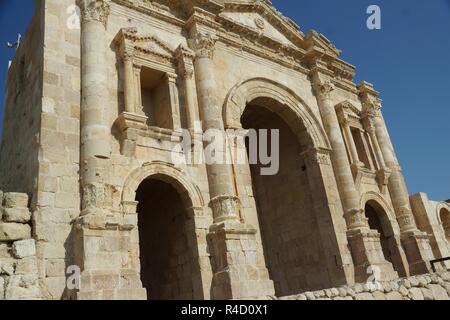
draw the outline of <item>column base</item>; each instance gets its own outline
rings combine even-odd
[[[392,264],[385,259],[380,242],[380,234],[376,231],[367,229],[355,229],[357,230],[352,230],[347,233],[349,243],[355,267],[355,281],[358,283],[366,282],[370,277],[375,277],[375,280],[381,282],[394,280],[398,278],[398,274],[394,269]]]
[[[425,233],[418,230],[413,230],[415,231],[403,232],[401,235],[401,241],[405,251],[409,265],[409,270],[411,275],[417,275],[421,274],[430,273],[432,269],[431,266],[430,261],[434,259],[434,256],[430,245],[429,236]]]
[[[214,274],[212,281],[212,299],[220,300],[237,299],[248,299],[252,297],[275,296],[274,281],[270,280],[268,271],[265,265],[262,253],[258,251],[258,247],[256,241],[256,230],[250,226],[244,225],[238,222],[227,222],[221,224],[212,226],[208,237],[212,250],[211,254]]]
[[[136,232],[134,217],[130,215],[121,216],[113,215],[95,215],[91,214],[79,218],[74,225],[75,241],[74,249],[75,253],[74,264],[80,268],[81,274],[78,288],[69,293],[70,299],[85,300],[147,300],[147,293],[142,284],[140,277],[138,251],[134,250],[133,236],[131,232]]]

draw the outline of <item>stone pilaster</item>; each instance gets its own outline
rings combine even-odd
[[[251,226],[241,223],[239,215],[239,199],[236,194],[233,170],[231,164],[206,164],[209,183],[211,200],[210,205],[213,211],[214,223],[207,238],[211,246],[211,259],[213,268],[212,299],[250,298],[260,296],[271,296],[275,294],[273,282],[269,278],[262,253],[257,242],[256,235],[257,231]],[[194,64],[196,76],[200,114],[204,130],[214,130],[219,133],[214,139],[224,139],[224,145],[228,146],[222,115],[222,106],[217,97],[218,88],[216,83],[213,59],[216,39],[213,35],[192,30],[193,36],[190,41],[190,46],[195,52],[196,57]],[[231,152],[228,147],[222,152],[226,153]]]
[[[355,279],[358,281],[365,281],[369,275],[367,272],[368,266],[374,266],[381,269],[384,279],[394,279],[397,275],[392,265],[383,258],[382,250],[378,232],[369,229],[368,221],[359,203],[360,197],[359,193],[356,189],[353,176],[339,122],[335,108],[331,98],[334,87],[329,77],[327,67],[319,61],[315,61],[312,67],[311,76],[314,89],[322,118],[322,121],[331,144],[332,152],[331,157],[340,195],[344,210],[348,230],[347,234],[355,267]]]
[[[195,99],[195,89],[194,70],[193,61],[196,55],[190,49],[181,45],[177,48],[176,55],[178,62],[178,69],[184,83],[184,92],[186,108],[187,120],[187,124],[188,128],[191,132],[195,132],[195,126],[198,121],[200,121],[199,116],[198,108]]]
[[[409,200],[409,195],[405,181],[397,158],[394,151],[384,122],[380,110],[381,106],[377,96],[378,94],[369,83],[364,82],[359,85],[360,94],[363,105],[364,111],[372,121],[376,138],[379,144],[380,153],[385,161],[385,165],[391,170],[388,187],[401,232],[401,239],[409,262],[411,274],[425,273],[431,270],[429,261],[433,259],[433,256],[427,235],[419,231],[416,225]]]

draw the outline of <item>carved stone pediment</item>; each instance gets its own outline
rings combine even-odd
[[[115,41],[121,49],[121,54],[124,56],[134,56],[145,60],[149,60],[171,66],[175,66],[175,49],[155,35],[143,35],[139,34],[136,28],[123,28],[116,37]]]

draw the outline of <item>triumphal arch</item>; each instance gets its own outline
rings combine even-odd
[[[27,273],[36,275],[32,286],[34,295],[48,299],[212,299],[283,297],[310,291],[365,282],[375,269],[381,282],[431,272],[430,260],[449,256],[450,204],[429,201],[425,194],[410,196],[382,115],[379,94],[370,82],[354,83],[355,67],[339,58],[341,52],[323,35],[315,31],[303,33],[297,24],[277,11],[269,0],[37,0],[35,16],[11,66],[7,85],[4,130],[0,161],[4,213],[0,227],[1,255],[16,254],[7,259],[29,259]],[[183,128],[197,138],[198,123],[201,130],[279,129],[279,170],[273,175],[260,175],[263,164],[235,163],[174,163],[171,158],[182,138],[176,134]],[[6,287],[6,297],[26,296],[26,291]],[[79,283],[72,281],[79,267]]]

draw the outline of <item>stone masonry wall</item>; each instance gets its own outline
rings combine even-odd
[[[383,283],[373,284],[357,284],[354,286],[346,286],[305,293],[297,295],[281,298],[278,300],[450,300],[450,271],[445,271],[432,274],[411,277]]]
[[[31,215],[28,205],[29,200],[27,194],[13,193],[4,193],[0,192],[0,279],[0,300],[39,299],[41,296],[38,281],[38,275],[36,251],[36,245],[35,240],[31,238]]]
[[[43,41],[42,30],[42,3],[36,2],[36,11],[30,25],[17,50],[16,55],[8,72],[4,104],[3,129],[0,156],[0,189],[7,191],[22,192],[30,194],[35,192],[38,167],[38,155],[39,149],[38,138],[40,127],[40,115],[42,100]]]

